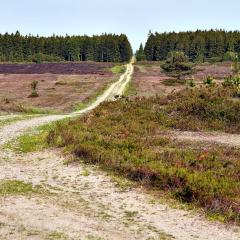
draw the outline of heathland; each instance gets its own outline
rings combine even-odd
[[[92,38],[82,37],[50,38],[42,39],[44,45],[43,52],[38,52],[40,38],[23,37],[17,33],[11,37],[18,37],[25,41],[36,41],[36,47],[30,59],[23,59],[32,63],[1,63],[0,68],[0,84],[1,110],[4,114],[0,120],[0,144],[2,144],[0,162],[0,195],[4,196],[1,205],[0,236],[27,239],[29,235],[41,239],[213,239],[239,239],[240,207],[240,104],[239,47],[240,32],[210,31],[198,31],[183,33],[150,34],[145,47],[141,45],[136,54],[137,62],[132,61],[126,67],[123,62],[129,60],[132,55],[130,50],[127,58],[115,60],[109,56],[113,45],[106,41],[108,35]],[[71,55],[57,55],[49,48],[46,53],[45,48],[51,41],[77,44],[73,55],[66,46],[67,52]],[[83,38],[88,43],[97,40],[97,47],[89,56],[99,56],[91,59],[83,58],[82,52],[86,50],[82,43]],[[61,63],[42,63],[46,56],[57,56],[61,58]],[[12,116],[6,113],[30,112],[35,113],[45,113],[44,118],[31,115],[17,115]],[[84,114],[59,115],[82,109]],[[100,104],[93,104],[100,96],[104,96]],[[49,124],[36,129],[28,129],[48,122]],[[123,37],[111,35],[117,43]],[[89,111],[83,111],[89,106],[95,106]],[[33,56],[45,57],[38,61]],[[121,52],[121,44],[116,48]],[[84,60],[92,60],[101,62],[90,62]]]

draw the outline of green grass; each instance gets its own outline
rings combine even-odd
[[[5,105],[3,106],[0,105],[0,109],[1,109],[5,112],[12,112],[26,114],[33,114],[31,115],[40,114],[59,114],[59,112],[57,111],[49,110],[36,107],[25,105],[12,103],[7,105],[7,108],[4,107],[6,107]]]
[[[0,195],[6,195],[19,194],[23,194],[35,192],[38,190],[34,189],[30,183],[26,183],[22,181],[16,180],[0,180]]]
[[[86,169],[84,169],[82,173],[82,175],[86,177],[90,175],[89,171]]]
[[[127,85],[125,89],[124,94],[126,96],[136,96],[137,95],[137,91],[135,86],[133,82],[134,81],[130,81]]]
[[[126,70],[126,66],[124,65],[117,65],[115,66],[110,69],[112,73],[116,74],[120,74],[125,72]]]
[[[48,135],[48,131],[50,131],[52,125],[50,124],[37,128],[37,133],[27,133],[23,135],[22,135],[15,140],[13,140],[5,144],[4,148],[6,149],[10,149],[18,153],[26,153],[40,151],[49,146],[47,145],[46,140],[46,139]]]
[[[18,112],[21,112],[25,114],[58,114],[60,113],[56,111],[43,109],[35,107],[28,106],[24,106],[20,105],[22,106],[18,106]]]
[[[17,141],[17,145],[13,146],[13,148],[11,148],[17,152],[25,153],[39,151],[43,149],[44,147],[44,142],[46,134],[47,133],[43,132],[39,134],[24,135],[18,138]]]
[[[83,159],[86,163],[99,164],[105,168],[114,171],[126,177],[151,187],[171,193],[173,197],[183,202],[198,205],[211,214],[221,216],[225,220],[240,222],[239,208],[240,204],[240,183],[239,179],[240,163],[240,153],[238,149],[227,148],[214,146],[172,141],[167,136],[160,134],[166,129],[177,126],[177,121],[185,123],[182,129],[198,126],[203,129],[219,129],[228,131],[237,130],[240,122],[239,109],[240,104],[227,99],[233,94],[232,90],[219,88],[211,89],[207,88],[201,89],[192,89],[166,97],[158,97],[135,99],[124,99],[114,102],[107,102],[102,104],[90,114],[81,118],[57,123],[49,132],[47,139],[49,146],[64,147],[79,159]],[[180,119],[185,116],[185,121]]]
[[[48,240],[67,240],[68,238],[65,233],[56,231],[53,231],[49,233],[47,239]]]

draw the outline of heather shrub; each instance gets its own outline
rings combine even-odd
[[[98,164],[105,168],[109,169],[148,186],[169,192],[179,200],[203,207],[206,211],[224,216],[226,220],[239,221],[240,191],[239,176],[240,164],[239,159],[240,155],[238,150],[216,147],[211,147],[207,149],[197,148],[172,140],[161,134],[161,130],[180,121],[180,117],[190,116],[188,123],[204,122],[207,118],[211,123],[203,126],[207,128],[216,128],[215,121],[218,128],[225,129],[229,122],[235,128],[239,121],[239,114],[236,115],[239,105],[231,102],[225,103],[232,93],[230,88],[211,88],[201,87],[187,90],[163,99],[157,96],[150,98],[124,99],[114,102],[107,102],[102,104],[90,114],[77,119],[57,123],[50,131],[48,135],[48,144],[60,147],[64,147],[78,158],[87,163]],[[199,127],[204,127],[200,124]]]

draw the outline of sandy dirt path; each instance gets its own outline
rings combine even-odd
[[[87,107],[79,111],[64,115],[51,115],[40,117],[34,117],[30,119],[26,120],[22,120],[1,128],[0,135],[0,145],[2,145],[13,138],[17,137],[28,130],[28,129],[33,128],[49,123],[67,118],[75,117],[88,112],[92,110],[98,106],[103,102],[109,100],[114,100],[116,96],[120,96],[124,94],[125,88],[131,79],[134,69],[132,64],[134,60],[133,60],[128,64],[126,66],[126,70],[124,74],[115,83],[111,84],[109,88],[92,103]],[[8,118],[12,118],[12,115],[11,115],[1,117],[4,119]]]
[[[221,145],[231,147],[240,148],[240,135],[238,134],[233,134],[217,132],[202,132],[182,131],[170,131],[169,134],[172,139],[181,140],[185,140],[190,141],[207,143]]]
[[[82,163],[66,164],[66,156],[55,150],[46,150],[42,152],[27,154],[18,154],[1,148],[0,153],[0,180],[20,180],[33,185],[40,185],[42,190],[38,193],[0,196],[0,239],[7,240],[72,239],[107,239],[111,240],[130,239],[187,239],[231,240],[240,239],[240,231],[238,227],[232,227],[217,223],[207,221],[204,217],[192,212],[171,207],[157,198],[148,194],[141,188],[132,186],[125,180],[113,181],[112,177],[95,166],[87,166]],[[0,146],[32,128],[53,121],[77,115],[71,115],[62,115],[50,116],[21,121],[11,124],[0,129]],[[115,94],[119,95],[120,87],[114,88],[117,84],[99,100],[97,105]],[[119,79],[120,85],[127,84],[129,73],[132,73],[130,64],[123,78]],[[92,110],[88,108],[85,112]],[[78,113],[84,113],[84,110]]]

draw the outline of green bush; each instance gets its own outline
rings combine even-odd
[[[234,60],[238,58],[238,57],[237,53],[236,53],[232,51],[229,51],[225,53],[223,59],[225,61],[236,61]]]
[[[192,72],[193,64],[189,62],[188,57],[183,54],[185,53],[181,52],[171,52],[168,54],[168,58],[167,61],[163,64],[161,66],[162,69],[168,73],[175,74],[177,75],[178,79],[180,79],[182,75],[186,75],[191,73]]]
[[[197,53],[197,54],[194,60],[195,63],[203,63],[205,61],[205,57],[204,54],[200,53]]]
[[[196,85],[196,83],[193,79],[187,82],[187,83],[189,87],[194,88]]]

